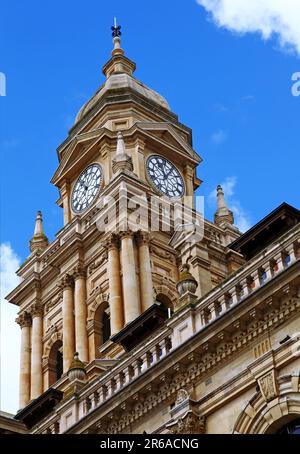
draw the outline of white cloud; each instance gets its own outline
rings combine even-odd
[[[211,141],[216,145],[219,145],[223,143],[227,140],[227,134],[224,130],[220,129],[213,133],[211,137]]]
[[[247,231],[251,226],[251,222],[248,213],[244,209],[241,204],[237,199],[235,195],[235,189],[237,182],[237,178],[233,176],[231,177],[227,177],[221,184],[225,197],[226,202],[228,207],[232,210],[233,214],[234,214],[235,224],[241,232]],[[212,204],[216,205],[216,190],[214,189],[209,195],[209,201],[212,206]]]
[[[0,286],[1,308],[1,375],[1,409],[8,412],[15,413],[18,408],[19,367],[20,333],[20,327],[14,322],[19,308],[10,304],[5,300],[5,296],[19,283],[19,279],[14,272],[20,267],[20,260],[9,243],[0,244]]]
[[[234,32],[243,33],[258,33],[266,40],[276,36],[282,49],[288,50],[292,50],[300,55],[300,0],[197,0],[197,3],[205,8],[211,15],[215,23],[220,27],[224,27]]]

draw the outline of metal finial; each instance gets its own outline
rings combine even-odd
[[[121,26],[119,25],[117,25],[117,20],[115,16],[114,21],[114,26],[111,27],[112,33],[113,38],[118,37],[122,36],[121,35]]]

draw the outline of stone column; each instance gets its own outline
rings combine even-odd
[[[75,283],[74,297],[75,317],[75,328],[76,350],[79,354],[80,360],[84,362],[89,362],[89,354],[87,328],[87,317],[86,294],[86,271],[80,265],[75,268],[73,276]]]
[[[20,409],[24,408],[28,404],[30,400],[30,390],[31,368],[31,352],[30,341],[31,319],[29,313],[23,312],[25,313],[20,314],[16,321],[21,327],[21,337],[20,372],[19,402]]]
[[[66,274],[62,279],[61,283],[63,291],[62,313],[63,319],[63,373],[67,372],[70,366],[73,359],[75,350],[74,333],[74,316],[73,312],[74,308],[73,293],[73,280],[70,275]]]
[[[149,307],[153,305],[154,300],[153,295],[154,295],[153,288],[152,274],[150,253],[149,246],[150,239],[148,233],[140,231],[137,237],[138,248],[139,264],[139,268],[140,272],[139,275],[140,279],[141,301],[142,312],[146,311]]]
[[[64,219],[64,225],[65,225],[69,223],[71,219],[70,202],[70,189],[69,184],[65,183],[62,187],[60,191],[62,202],[63,200]]]
[[[138,279],[137,279],[135,259],[134,254],[133,239],[133,235],[131,231],[122,232],[121,247],[122,268],[123,282],[124,310],[125,316],[125,324],[129,323],[139,316],[141,312],[139,297]]]
[[[31,307],[32,327],[31,346],[32,344],[31,353],[31,399],[34,399],[41,395],[43,391],[42,364],[42,346],[43,324],[43,317],[42,319],[43,311],[42,306],[38,303],[34,303]]]
[[[108,248],[108,266],[109,288],[110,321],[111,325],[111,336],[117,333],[124,327],[124,319],[122,303],[122,297],[120,269],[119,242],[119,238],[114,234],[110,236],[107,246]]]
[[[186,165],[184,170],[185,180],[186,192],[186,196],[184,200],[184,202],[188,207],[193,208],[194,208],[194,174],[194,170],[190,165]]]

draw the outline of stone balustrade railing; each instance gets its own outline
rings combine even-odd
[[[169,329],[163,329],[158,335],[141,348],[134,350],[130,357],[123,360],[121,365],[119,364],[114,367],[100,378],[99,382],[94,385],[89,391],[87,395],[83,394],[81,402],[81,409],[80,413],[85,414],[89,412],[110,398],[121,389],[147,371],[151,367],[166,356],[172,349],[171,337]]]
[[[262,253],[247,263],[247,265],[237,272],[216,289],[200,300],[196,310],[200,313],[200,324],[197,331],[202,329],[234,306],[240,303],[246,298],[268,283],[272,279],[291,266],[295,262],[300,259],[300,227],[299,225],[283,237],[281,243],[269,247]]]
[[[240,271],[233,276],[217,290],[212,292],[200,301],[196,311],[200,311],[200,325],[196,326],[196,332],[203,329],[214,320],[236,305],[240,303],[250,294],[260,288],[300,258],[300,228],[298,228],[298,238],[294,234],[287,237],[286,241],[268,250],[249,263]],[[149,340],[145,347],[136,350],[130,358],[122,362],[122,367],[116,366],[101,378],[99,385],[84,398],[82,412],[85,414],[101,404],[122,388],[143,374],[156,363],[165,357],[176,344],[172,342],[173,334],[167,326],[160,333],[159,338],[155,337]]]
[[[298,225],[282,238],[280,243],[268,247],[263,253],[256,256],[241,269],[231,276],[220,286],[201,299],[196,305],[194,313],[195,323],[191,323],[194,327],[186,339],[181,340],[181,343],[197,333],[205,329],[215,319],[222,316],[234,306],[242,303],[244,299],[251,295],[300,259],[300,226]],[[97,379],[94,384],[90,384],[81,390],[78,411],[78,419],[101,405],[123,388],[143,374],[168,355],[171,350],[179,346],[176,330],[176,319],[181,322],[191,316],[183,310],[172,317],[169,322],[143,344],[137,347],[112,368]],[[50,430],[55,431],[58,426],[56,421],[51,427],[43,428],[43,432]],[[64,427],[60,429],[63,431],[68,427]],[[59,414],[59,407],[56,412]]]

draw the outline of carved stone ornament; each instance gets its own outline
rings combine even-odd
[[[73,278],[76,279],[81,278],[85,278],[86,276],[86,269],[80,264],[78,264],[74,267],[73,272]]]
[[[124,239],[129,238],[133,238],[134,232],[132,230],[129,229],[121,231],[119,235],[122,241],[123,238]]]
[[[140,246],[145,245],[149,245],[151,240],[150,235],[148,232],[140,230],[140,231],[137,232],[136,236],[137,244]]]
[[[73,287],[73,278],[70,274],[66,273],[65,275],[61,277],[59,284],[59,287],[63,289],[70,287]]]
[[[162,249],[156,247],[152,245],[151,248],[152,253],[156,255],[158,257],[163,258],[161,259],[171,260],[173,264],[173,260],[174,256],[169,252]]]
[[[169,432],[172,434],[205,434],[205,424],[206,422],[205,417],[198,415],[191,411],[187,415],[183,417],[178,419],[172,426],[169,426]]]
[[[175,406],[181,405],[184,402],[190,398],[189,393],[184,389],[180,389],[178,392],[177,397],[175,402]]]
[[[32,318],[37,317],[41,317],[43,314],[43,306],[39,303],[36,302],[32,304],[30,308],[30,313],[32,317]]]
[[[272,400],[278,395],[277,386],[275,375],[275,371],[273,370],[268,373],[262,377],[258,379],[258,383],[262,394],[265,400],[268,402]]]
[[[112,233],[107,239],[108,240],[104,243],[102,243],[102,246],[106,249],[108,250],[116,248],[118,249],[119,247],[119,236],[116,234]]]
[[[28,312],[24,312],[20,314],[19,313],[18,319],[17,317],[15,321],[20,325],[21,329],[22,328],[31,326],[32,322],[30,315]]]
[[[99,268],[107,259],[107,255],[106,251],[105,251],[100,258],[96,260],[92,263],[89,266],[88,271],[91,275],[94,270]]]

